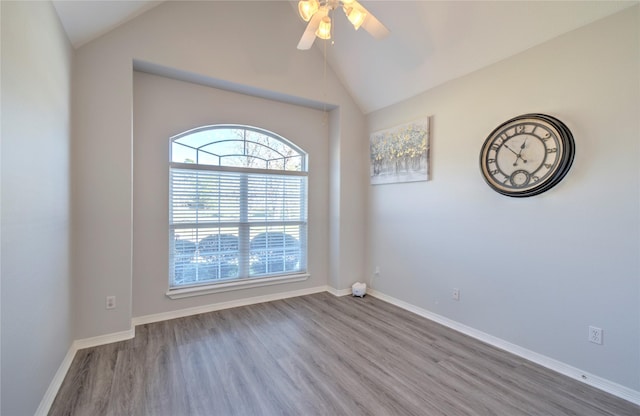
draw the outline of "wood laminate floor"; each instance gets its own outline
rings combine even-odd
[[[155,415],[159,416],[218,415],[444,415],[580,415],[640,415],[640,407],[485,344],[375,298],[333,297],[328,292],[232,309],[136,327],[136,338],[128,341],[81,350],[77,354],[48,415]]]

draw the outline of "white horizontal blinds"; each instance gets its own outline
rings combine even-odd
[[[247,178],[247,222],[250,242],[248,256],[243,259],[248,267],[250,276],[290,273],[306,271],[307,182],[307,176],[256,174],[249,174]]]
[[[244,169],[238,172],[220,171],[208,167],[204,169],[182,165],[170,168],[170,270],[172,287],[210,283],[223,280],[302,272],[306,271],[307,236],[307,177],[305,172],[290,172],[286,174],[252,173]]]
[[[170,228],[170,270],[172,286],[179,286],[192,285],[238,277],[238,227],[225,227],[215,228],[198,226],[189,228]]]
[[[204,170],[170,168],[170,270],[172,286],[185,286],[239,277],[239,243],[238,238],[240,226],[240,177],[234,173],[208,171]]]
[[[240,177],[235,173],[218,172],[194,169],[179,169],[171,168],[171,225],[185,224],[226,223],[240,221]]]

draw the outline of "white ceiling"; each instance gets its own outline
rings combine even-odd
[[[162,3],[164,1],[136,0],[52,0],[54,7],[73,46],[77,48],[95,39],[131,19]]]
[[[639,0],[629,1],[574,1],[390,1],[362,0],[363,5],[388,27],[392,35],[382,40],[375,40],[363,30],[355,31],[340,11],[336,13],[334,19],[334,44],[327,47],[327,60],[362,109],[366,113],[388,106],[448,81],[509,57],[536,45],[636,4]],[[96,38],[162,2],[152,1],[54,0],[53,4],[72,43],[76,48]],[[316,41],[314,47],[324,49],[324,42]],[[300,35],[304,31],[305,23],[300,19]]]

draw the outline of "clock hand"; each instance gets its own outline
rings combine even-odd
[[[518,153],[517,158],[519,158],[525,163],[527,163],[527,160],[523,159],[521,155],[524,149],[528,138],[525,138],[525,140],[522,144],[520,148],[520,152]],[[517,159],[516,160],[517,162]]]
[[[517,153],[505,144],[504,147],[506,148],[517,156],[519,156],[518,153]]]
[[[516,159],[514,163],[513,162],[513,166],[517,166],[518,159],[521,159],[526,163],[526,160],[522,159],[522,158],[520,154],[522,152],[518,153],[517,153],[507,145],[505,144],[504,146],[509,150],[516,155]]]

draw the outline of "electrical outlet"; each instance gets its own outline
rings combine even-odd
[[[116,297],[114,296],[107,296],[106,299],[106,309],[115,309],[116,307]]]
[[[378,266],[376,266],[374,272],[375,275],[379,275],[380,273],[380,267]]]
[[[602,345],[603,341],[603,330],[600,328],[592,326],[589,326],[588,339],[591,342],[597,344]]]
[[[452,299],[456,301],[459,301],[460,299],[460,289],[456,288],[454,288],[452,294]]]

